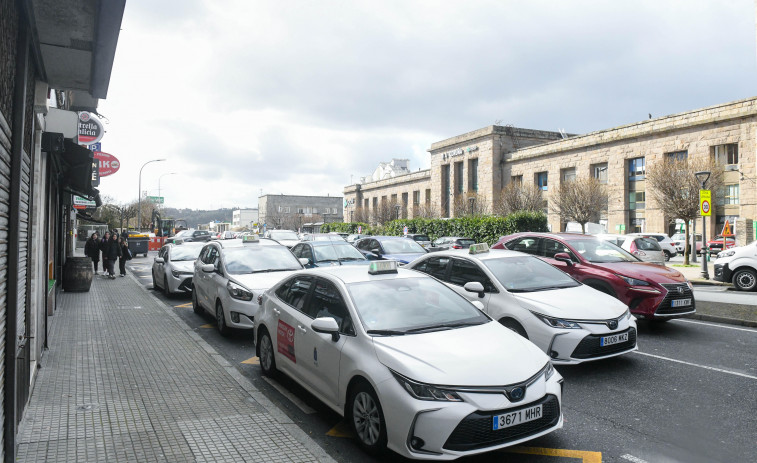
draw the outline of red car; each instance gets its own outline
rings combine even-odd
[[[710,255],[717,254],[724,250],[723,245],[724,236],[718,235],[715,238],[707,242],[707,248]],[[735,239],[731,237],[725,237],[725,249],[729,249],[735,246]]]
[[[563,233],[554,234],[524,232],[503,237],[491,248],[498,249],[508,249],[532,254],[560,269],[586,285],[613,296],[625,303],[633,314],[652,320],[662,321],[695,314],[695,303],[692,284],[677,270],[655,264],[643,262],[619,247],[590,235]]]

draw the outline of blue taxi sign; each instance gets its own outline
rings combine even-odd
[[[374,275],[379,274],[398,273],[397,266],[397,261],[388,261],[377,261],[371,262],[369,266],[368,273]]]
[[[470,245],[469,250],[469,254],[476,254],[485,253],[489,252],[489,247],[487,243],[476,243],[478,244],[474,244]]]

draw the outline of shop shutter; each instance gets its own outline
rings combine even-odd
[[[4,409],[1,405],[4,397],[5,361],[6,330],[8,291],[7,283],[8,279],[8,248],[10,201],[11,144],[10,139],[11,132],[4,116],[0,111],[0,422],[4,423]],[[3,449],[2,442],[3,436],[0,436],[0,453]]]

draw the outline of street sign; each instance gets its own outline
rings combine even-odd
[[[733,236],[731,231],[731,227],[729,222],[730,221],[726,220],[722,231],[721,234],[721,235],[725,237],[728,236]]]
[[[93,157],[99,161],[99,176],[103,177],[111,175],[117,172],[120,167],[120,163],[118,159],[114,156],[108,153],[106,153],[99,151],[95,151]]]
[[[164,204],[164,197],[160,196],[147,196],[147,200],[153,203],[158,204]]]
[[[704,217],[707,216],[711,216],[711,190],[699,190],[700,200],[700,215]]]
[[[99,142],[88,145],[87,147],[89,150],[95,152],[102,151],[102,147],[100,142]]]
[[[408,228],[406,225],[403,229],[404,236],[405,235],[409,234],[408,233]]]
[[[362,226],[358,226],[357,234],[358,232],[358,234],[362,234]]]

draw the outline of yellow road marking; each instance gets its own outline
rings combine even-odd
[[[215,328],[215,325],[213,324],[206,324],[199,326],[199,328]]]
[[[241,362],[243,364],[259,365],[259,361],[258,357],[255,356]]]
[[[527,447],[521,447],[519,446],[503,450],[506,452],[511,453],[527,454],[547,456],[562,457],[581,459],[583,463],[602,463],[602,456],[601,452],[587,451],[578,450],[558,449]]]
[[[331,429],[326,433],[327,436],[343,438],[353,438],[354,436],[351,430],[345,421],[340,421]]]
[[[190,303],[192,302],[183,304],[179,305],[173,307],[177,308],[187,308],[192,307],[192,303]]]

